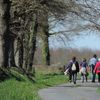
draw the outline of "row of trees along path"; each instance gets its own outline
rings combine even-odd
[[[36,49],[36,47],[40,46],[42,53],[42,64],[45,65],[50,65],[50,57],[49,42],[49,38],[52,36],[57,36],[63,40],[62,36],[63,38],[64,36],[67,40],[67,41],[71,40],[72,36],[81,35],[80,31],[82,31],[90,29],[94,29],[100,31],[100,26],[98,22],[99,22],[100,8],[99,10],[100,5],[98,0],[92,0],[85,1],[87,0],[80,0],[83,2],[79,2],[78,0],[0,0],[0,69],[1,79],[5,72],[6,73],[3,69],[8,70],[10,69],[8,68],[15,67],[19,70],[28,75],[30,74],[31,76],[35,72],[33,66],[32,68],[34,61],[34,56]],[[86,22],[85,24],[81,23],[81,21]],[[63,26],[63,28],[59,28],[58,26]],[[56,30],[54,29],[58,29],[58,31]],[[15,59],[17,56],[17,60]],[[41,45],[38,44],[41,43]]]

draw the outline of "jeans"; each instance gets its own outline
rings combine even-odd
[[[91,69],[92,75],[92,82],[95,82],[96,73],[95,75],[94,70],[95,65],[91,65]]]
[[[75,85],[76,83],[77,77],[77,73],[72,73],[72,80],[74,83]]]
[[[69,81],[72,82],[72,80],[75,85],[76,83],[77,77],[77,73],[70,73],[69,76]]]

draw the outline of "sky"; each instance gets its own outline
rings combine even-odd
[[[90,35],[87,35],[83,37],[83,36],[79,38],[75,38],[72,42],[66,45],[62,42],[57,42],[60,40],[54,39],[55,38],[50,39],[50,47],[53,48],[63,48],[61,47],[67,48],[65,47],[69,48],[67,47],[75,48],[79,48],[77,49],[84,48],[88,48],[94,50],[100,50],[100,37],[96,35],[92,35],[94,34]],[[69,46],[69,44],[70,44],[70,45]]]
[[[75,47],[74,45],[71,47],[84,48],[89,48],[95,50],[100,50],[100,37],[95,35],[89,35],[91,36],[86,36],[82,38],[81,37],[77,40],[76,38],[74,41]]]

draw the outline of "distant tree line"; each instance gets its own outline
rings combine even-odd
[[[51,56],[52,60],[51,58],[51,63],[54,64],[58,63],[59,66],[64,66],[62,65],[68,64],[68,62],[73,58],[71,57],[75,56],[79,62],[81,62],[83,58],[86,58],[87,60],[88,61],[93,55],[94,54],[96,53],[99,54],[99,50],[97,53],[97,50],[93,50],[86,48],[77,49],[73,48],[59,48],[55,50],[52,49],[51,51],[52,53],[51,52],[52,55]]]

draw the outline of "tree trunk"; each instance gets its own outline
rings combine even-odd
[[[48,37],[49,39],[49,31],[48,18],[48,13],[44,11],[42,12],[40,12],[41,19],[40,17],[39,20],[39,25],[40,23],[39,28],[40,32],[40,36],[42,40],[42,49],[41,47],[42,51],[42,64],[46,65],[50,65],[50,57],[49,44]]]
[[[5,72],[6,71],[2,69],[7,69],[7,68],[9,65],[9,57],[11,42],[13,42],[9,40],[11,40],[10,33],[11,33],[9,27],[10,29],[9,25],[10,17],[10,6],[11,8],[10,0],[0,0],[0,80],[4,80],[6,78],[10,76]]]
[[[25,40],[23,44],[24,46],[23,51],[24,49],[23,56],[23,67],[26,71],[27,69],[29,56],[29,39],[27,35],[29,34],[25,34],[24,38]]]
[[[0,67],[3,67],[4,60],[3,49],[3,42],[4,42],[2,38],[2,36],[0,36]],[[0,28],[0,32],[1,34],[1,30]],[[1,25],[0,24],[0,26],[1,26]]]
[[[24,51],[23,44],[23,36],[22,34],[20,38],[18,38],[17,43],[19,53],[17,54],[19,54],[18,57],[18,66],[22,68],[23,66],[23,55]]]
[[[4,67],[8,67],[9,65],[9,60],[10,48],[10,39],[9,35],[5,35],[4,38],[4,43],[3,47],[4,55],[4,61],[3,65]],[[10,32],[9,31],[9,33],[10,33]]]
[[[10,10],[11,4],[10,0],[4,0],[3,5],[4,3],[5,9],[4,18],[6,27],[3,38],[4,38],[3,51],[4,49],[4,64],[3,64],[5,67],[10,66],[15,67],[16,65],[15,64],[14,51],[14,42],[15,36],[10,30],[9,21],[10,23]]]
[[[10,45],[9,56],[9,66],[14,67],[16,67],[15,61],[14,48],[14,42],[15,38],[13,36],[10,41]]]
[[[11,5],[9,0],[0,0],[0,9],[1,7],[0,11],[1,9],[0,14],[1,12],[0,17],[1,21],[0,19],[1,23],[0,21],[1,25],[0,26],[1,30],[0,28],[1,32],[1,40],[2,46],[1,44],[2,48],[1,46],[2,49],[0,49],[4,51],[1,51],[3,55],[2,56],[2,66],[6,68],[8,65],[9,53],[10,47],[10,43],[9,38],[10,40],[10,34],[9,36],[10,32],[9,28],[10,14],[10,9]]]
[[[6,26],[7,27],[5,23],[5,19],[2,17],[4,17],[5,9],[3,8],[5,8],[3,0],[0,0],[0,67],[5,67],[3,66],[4,62],[4,53],[3,49],[4,41],[3,37],[5,30]]]
[[[44,36],[43,38],[42,36],[42,64],[46,65],[50,65],[50,56],[49,49],[48,36]]]
[[[30,72],[34,73],[36,71],[34,70],[36,69],[32,68],[34,59],[34,55],[36,50],[36,38],[38,25],[37,19],[37,15],[34,16],[33,28],[33,32],[30,37],[30,42],[29,43],[30,47],[29,45],[30,50],[29,55],[29,59],[28,72]]]

